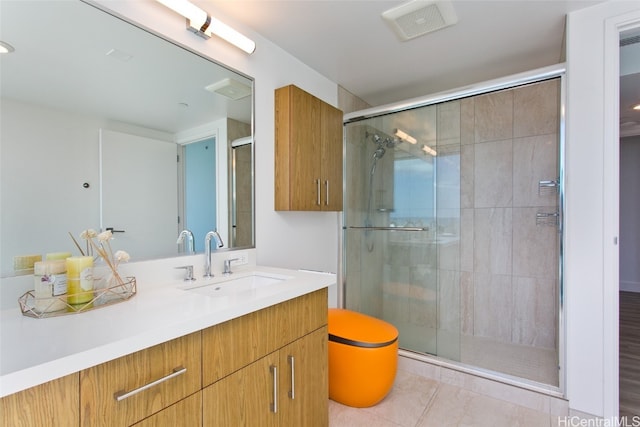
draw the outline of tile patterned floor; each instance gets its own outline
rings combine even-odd
[[[388,396],[375,407],[361,409],[348,407],[333,401],[329,401],[330,427],[401,427],[488,426],[492,427],[513,426],[558,426],[558,416],[553,415],[494,398],[452,385],[413,374],[399,368],[394,387]]]

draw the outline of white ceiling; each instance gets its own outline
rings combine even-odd
[[[382,12],[404,3],[403,1],[368,0],[200,0],[198,4],[211,12],[215,10],[248,26],[322,74],[374,106],[434,93],[562,62],[563,56],[565,17],[568,12],[593,5],[603,1],[553,0],[468,1],[454,0],[453,5],[458,17],[458,24],[408,41],[401,41],[381,17]]]
[[[129,24],[89,5],[76,1],[0,1],[0,39],[12,45],[16,51],[0,58],[0,94],[5,98],[72,112],[105,121],[122,123],[173,134],[208,124],[218,119],[229,117],[247,123],[251,123],[252,99],[248,97],[235,101],[205,90],[206,86],[230,78],[249,86],[253,83],[247,78]],[[37,28],[47,37],[35,37],[33,28]]]

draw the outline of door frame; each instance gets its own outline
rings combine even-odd
[[[603,389],[604,419],[613,419],[619,416],[619,247],[618,243],[619,229],[619,198],[620,194],[619,175],[620,171],[619,160],[620,142],[619,127],[619,104],[620,52],[619,41],[621,32],[640,27],[640,11],[637,11],[613,17],[605,20],[604,37],[604,101],[603,200],[603,241],[605,245],[603,263],[604,281],[603,304],[604,333],[603,340],[604,374]]]

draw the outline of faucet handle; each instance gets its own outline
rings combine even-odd
[[[177,269],[185,269],[185,274],[184,281],[194,281],[196,280],[193,274],[193,265],[187,265],[183,266],[175,267]]]
[[[228,259],[224,260],[224,264],[223,275],[229,275],[233,273],[231,270],[231,263],[240,259],[241,258],[230,258],[232,259]]]

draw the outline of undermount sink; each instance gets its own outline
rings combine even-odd
[[[264,295],[279,291],[272,286],[291,278],[290,276],[284,276],[273,274],[256,272],[252,274],[238,277],[231,277],[228,279],[202,285],[194,285],[184,289],[188,291],[211,297],[217,297],[243,295],[249,293],[253,295]]]

